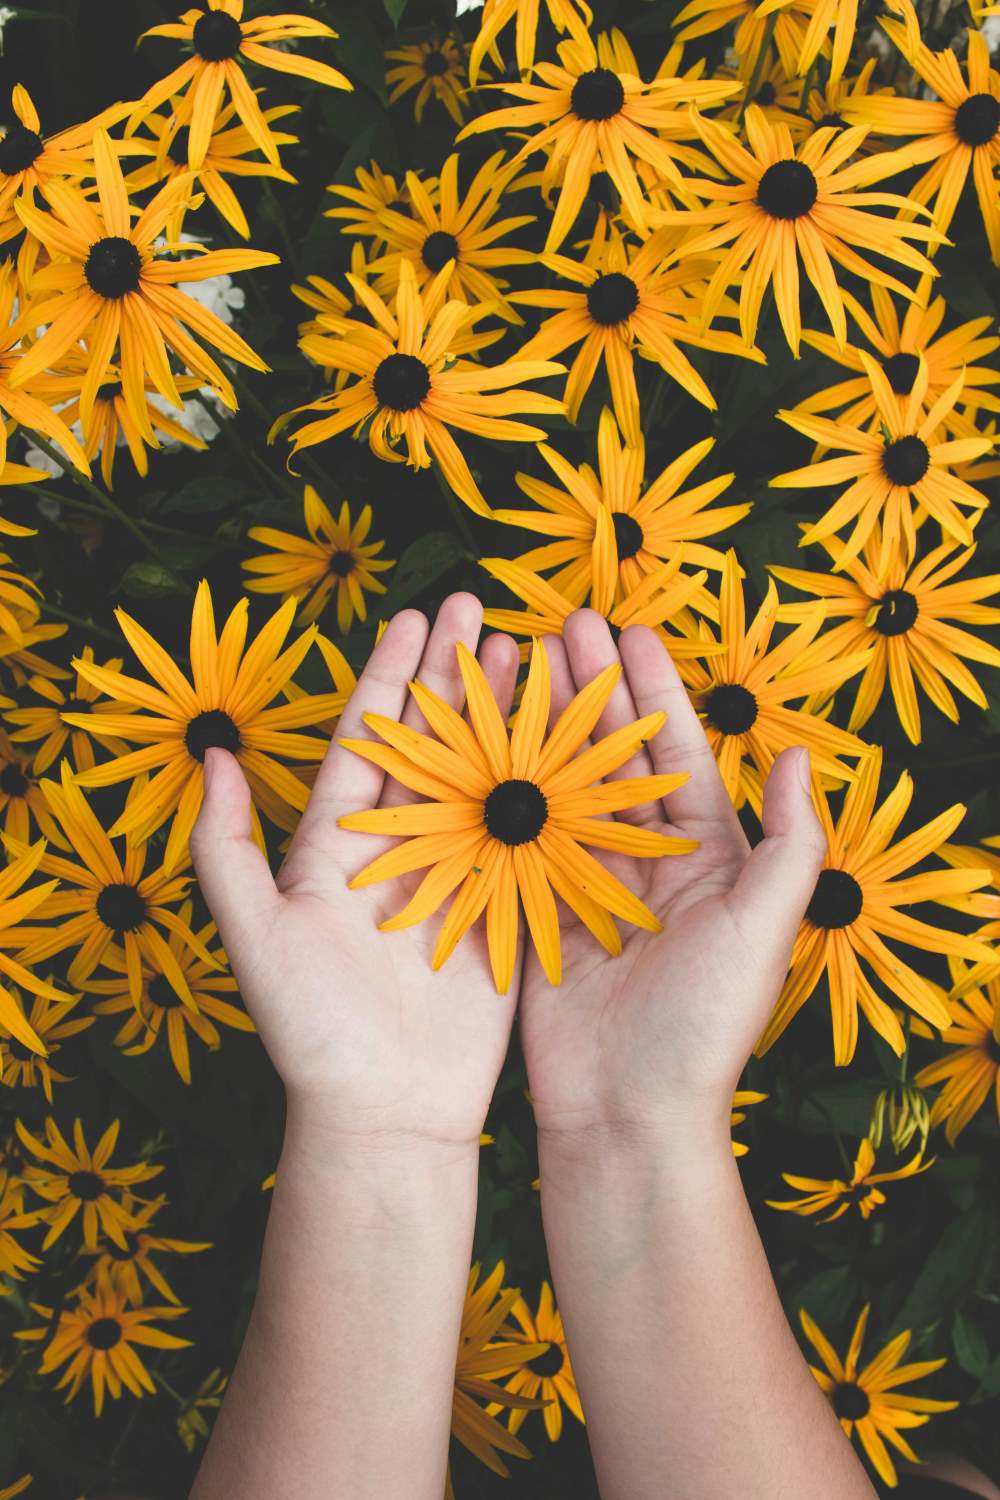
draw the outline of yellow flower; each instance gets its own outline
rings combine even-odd
[[[22,855],[11,858],[0,874],[0,974],[31,993],[58,1002],[70,1000],[71,996],[38,978],[35,973],[10,955],[9,948],[20,953],[39,929],[21,926],[25,918],[33,914],[57,887],[59,881],[51,880],[27,890],[20,889],[38,868],[46,850],[44,840],[40,840]],[[0,981],[0,1020],[11,1035],[28,1048],[44,1056],[46,1052],[44,1044],[24,1016],[19,997]]]
[[[486,0],[480,20],[480,28],[469,55],[469,80],[471,87],[476,85],[482,62],[488,51],[499,63],[496,45],[497,37],[511,22],[515,21],[515,55],[518,72],[525,76],[530,73],[535,57],[540,0]],[[550,22],[557,31],[570,33],[577,41],[586,44],[593,17],[590,6],[583,0],[545,0]]]
[[[432,97],[442,104],[455,124],[460,126],[463,121],[462,103],[465,93],[466,49],[464,43],[451,35],[389,48],[385,54],[385,61],[396,64],[386,70],[385,81],[390,90],[389,102],[394,103],[416,88],[414,115],[417,124],[421,123],[426,105]]]
[[[248,573],[264,575],[246,580],[247,590],[262,593],[278,593],[295,599],[300,606],[296,623],[307,624],[319,618],[332,594],[336,595],[337,627],[342,634],[349,632],[355,616],[363,623],[368,616],[364,590],[384,595],[387,587],[374,575],[394,567],[394,561],[377,558],[385,542],[365,543],[372,521],[372,507],[366,504],[354,524],[346,500],[336,520],[313,486],[306,484],[304,491],[304,523],[309,534],[308,539],[273,527],[250,527],[246,536],[276,550],[243,561],[241,565]]]
[[[198,1437],[205,1439],[209,1434],[209,1428],[202,1414],[202,1409],[218,1409],[229,1378],[217,1367],[212,1370],[192,1396],[186,1400],[177,1415],[177,1429],[179,1437],[188,1453],[193,1453]]]
[[[14,1497],[23,1493],[31,1485],[33,1476],[29,1474],[24,1476],[9,1486],[0,1490],[0,1500],[14,1500]]]
[[[364,724],[384,741],[352,739],[340,742],[432,800],[349,814],[338,820],[340,826],[357,831],[401,836],[405,841],[374,860],[349,882],[352,890],[423,868],[428,871],[404,909],[379,924],[382,931],[395,931],[427,919],[457,887],[434,948],[431,967],[438,970],[484,909],[491,968],[498,993],[507,992],[515,965],[520,908],[545,974],[554,986],[562,979],[557,893],[610,953],[621,951],[613,915],[656,932],[661,921],[583,846],[647,857],[684,854],[696,844],[601,816],[662,796],[688,779],[686,773],[600,782],[662,728],[664,713],[646,715],[575,755],[593,729],[620,676],[620,667],[609,667],[576,696],[548,732],[550,689],[548,658],[541,643],[535,643],[524,693],[510,735],[479,664],[460,643],[456,649],[468,700],[469,723],[418,681],[410,689],[437,739],[375,714],[364,714]]]
[[[883,1437],[912,1462],[919,1463],[918,1457],[899,1430],[922,1425],[929,1420],[929,1413],[954,1409],[959,1402],[934,1400],[898,1393],[898,1386],[923,1377],[945,1365],[945,1358],[900,1365],[899,1361],[911,1341],[911,1331],[902,1332],[886,1346],[859,1372],[857,1367],[871,1304],[865,1304],[858,1318],[843,1364],[805,1308],[800,1308],[800,1321],[804,1332],[825,1366],[824,1371],[809,1365],[817,1381],[828,1397],[847,1437],[851,1439],[855,1432],[878,1475],[892,1488],[897,1484],[897,1475]]]
[[[510,1315],[519,1326],[518,1330],[502,1324],[498,1334],[515,1345],[543,1343],[545,1350],[517,1369],[504,1387],[509,1393],[541,1398],[545,1403],[543,1417],[547,1435],[553,1443],[561,1437],[563,1422],[562,1403],[582,1424],[585,1420],[570,1362],[561,1316],[555,1308],[552,1289],[547,1280],[542,1281],[537,1312],[532,1314],[524,1298],[520,1295],[510,1308]],[[511,1433],[518,1432],[528,1412],[523,1407],[510,1409],[507,1426]],[[502,1408],[499,1402],[491,1402],[485,1410],[494,1417]]]
[[[87,457],[62,416],[50,408],[60,399],[61,391],[57,378],[44,373],[45,364],[31,383],[32,390],[16,389],[11,377],[23,357],[20,345],[22,316],[13,324],[11,320],[15,300],[18,296],[18,282],[15,268],[9,260],[0,264],[0,484],[28,484],[46,479],[45,471],[7,460],[8,438],[18,426],[41,433],[60,448],[75,468],[89,475],[90,469]],[[3,529],[5,534],[11,534],[8,522]]]
[[[1000,974],[978,985],[968,987],[962,999],[950,999],[951,1018],[939,1041],[949,1050],[917,1072],[914,1080],[922,1087],[940,1083],[945,1084],[932,1103],[930,1121],[932,1127],[944,1123],[947,1140],[953,1147],[957,1138],[984,1104],[992,1097],[1000,1120],[1000,978]],[[956,961],[952,963],[953,979],[963,979],[969,971]]]
[[[77,1394],[89,1374],[92,1385],[95,1417],[102,1414],[105,1393],[118,1400],[124,1387],[138,1398],[145,1392],[156,1394],[156,1388],[136,1349],[136,1345],[164,1349],[188,1347],[192,1342],[153,1327],[150,1320],[178,1317],[189,1309],[170,1305],[128,1309],[122,1292],[104,1289],[94,1293],[81,1292],[76,1304],[60,1309],[55,1330],[45,1348],[39,1368],[41,1374],[50,1374],[68,1361],[72,1361],[56,1385],[57,1390],[68,1386],[67,1405]],[[55,1309],[31,1302],[32,1310],[47,1322],[44,1327],[15,1331],[15,1338],[40,1342],[49,1338]]]
[[[876,1096],[867,1133],[875,1147],[881,1146],[884,1133],[898,1156],[907,1149],[915,1137],[920,1136],[920,1150],[926,1150],[930,1126],[930,1110],[922,1090],[911,1083],[904,1080],[880,1090]],[[916,1034],[923,1027],[931,1038],[937,1034],[917,1019],[911,1020],[911,1034]]]
[[[371,238],[373,251],[385,244],[381,219],[384,210],[389,209],[402,213],[410,210],[409,192],[404,179],[398,183],[392,174],[386,172],[372,159],[368,168],[358,166],[355,171],[356,186],[339,182],[330,183],[325,190],[346,200],[346,204],[340,204],[324,211],[323,217],[345,220],[340,229],[342,233]],[[436,181],[423,179],[423,188],[433,202],[436,194]]]
[[[70,1015],[81,997],[77,995],[57,1002],[43,996],[35,996],[27,1021],[47,1051],[42,1056],[11,1034],[9,1028],[0,1021],[0,1084],[11,1088],[20,1087],[32,1089],[40,1085],[50,1106],[53,1102],[52,1083],[72,1081],[53,1068],[50,1061],[52,1054],[60,1049],[62,1041],[94,1025],[95,1016]]]
[[[3,837],[11,837],[26,846],[34,824],[48,842],[63,850],[69,848],[49,810],[37,776],[29,759],[20,756],[5,732],[0,728],[0,816],[3,822]]]
[[[87,1148],[80,1119],[74,1121],[72,1148],[65,1139],[51,1116],[45,1120],[45,1141],[30,1133],[18,1118],[15,1122],[16,1134],[40,1164],[25,1163],[23,1181],[32,1192],[54,1206],[41,1212],[49,1228],[41,1248],[44,1252],[60,1237],[77,1214],[81,1214],[84,1249],[95,1253],[99,1230],[121,1248],[128,1248],[124,1232],[133,1226],[133,1216],[123,1206],[118,1196],[123,1190],[153,1177],[163,1170],[163,1166],[142,1162],[126,1167],[111,1168],[109,1162],[119,1134],[120,1122],[115,1120],[103,1133],[92,1153]]]
[[[13,214],[14,200],[21,196],[33,203],[36,189],[44,190],[48,183],[93,176],[94,139],[97,129],[106,129],[120,122],[132,109],[132,104],[118,102],[85,121],[46,138],[41,134],[41,122],[35,105],[27,89],[20,83],[12,88],[10,104],[13,118],[0,139],[0,242],[15,238],[21,231],[20,221]],[[130,150],[129,142],[118,142],[116,150]]]
[[[21,1245],[17,1236],[20,1231],[37,1225],[44,1210],[23,1211],[23,1185],[7,1176],[0,1185],[0,1275],[22,1281],[25,1273],[32,1274],[43,1264],[42,1260],[28,1251]]]
[[[13,707],[3,714],[10,724],[17,726],[10,736],[11,744],[32,744],[41,740],[31,763],[32,773],[38,777],[58,760],[69,743],[74,765],[80,771],[96,765],[95,743],[114,756],[126,753],[125,743],[115,736],[104,733],[101,726],[102,713],[127,711],[127,704],[114,702],[97,705],[99,690],[76,674],[72,694],[68,695],[51,680],[36,674],[28,679],[27,685],[46,705],[41,707]],[[86,728],[73,727],[63,720],[64,712],[90,715]],[[105,670],[120,671],[123,665],[122,658],[113,658],[101,663]],[[93,648],[87,645],[81,653],[81,660],[88,664],[94,662]]]
[[[304,15],[284,14],[243,20],[244,0],[205,0],[206,8],[185,10],[179,21],[148,28],[138,40],[154,35],[191,43],[193,55],[150,88],[135,107],[130,124],[135,125],[172,95],[185,91],[186,113],[189,125],[188,166],[195,171],[203,165],[209,146],[212,128],[226,91],[246,130],[271,164],[280,166],[278,145],[244,72],[240,59],[339,89],[352,90],[354,86],[340,71],[282,45],[299,38],[335,39],[337,34],[328,24]]]
[[[767,1205],[779,1210],[789,1210],[804,1216],[818,1213],[820,1209],[832,1208],[832,1212],[817,1220],[820,1224],[830,1222],[849,1212],[851,1205],[855,1206],[866,1221],[875,1209],[886,1202],[885,1194],[874,1184],[907,1178],[926,1170],[937,1160],[935,1156],[924,1162],[920,1150],[907,1165],[894,1171],[874,1173],[875,1153],[871,1140],[866,1137],[861,1140],[856,1156],[851,1181],[816,1179],[783,1172],[781,1177],[788,1185],[801,1191],[807,1196],[788,1201],[764,1200]]]
[[[180,1301],[151,1257],[153,1253],[193,1254],[212,1248],[212,1242],[194,1242],[164,1237],[150,1230],[150,1223],[166,1202],[165,1196],[143,1203],[126,1191],[123,1195],[123,1206],[132,1216],[134,1226],[124,1231],[127,1243],[125,1249],[113,1243],[98,1246],[98,1253],[81,1285],[85,1290],[109,1291],[123,1295],[125,1304],[132,1307],[141,1307],[145,1300],[141,1276],[169,1303],[180,1305]]]
[[[731,1127],[736,1127],[745,1121],[744,1107],[762,1102],[770,1096],[765,1092],[745,1090],[737,1090],[733,1097],[733,1107],[730,1117]],[[732,1140],[731,1142],[734,1156],[739,1157],[748,1153],[749,1147],[743,1142]]]

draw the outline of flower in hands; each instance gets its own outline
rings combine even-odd
[[[383,931],[396,931],[425,920],[458,888],[435,944],[431,967],[438,970],[485,908],[490,961],[497,992],[507,992],[516,960],[519,906],[523,908],[532,942],[550,984],[561,981],[561,951],[556,893],[611,954],[621,950],[614,915],[653,932],[661,928],[658,917],[583,846],[591,846],[641,858],[686,853],[697,843],[611,820],[604,816],[665,795],[688,779],[684,772],[600,783],[656,734],[667,717],[662,711],[643,716],[576,755],[597,723],[622,673],[615,665],[600,674],[576,695],[549,730],[550,674],[545,647],[535,643],[523,698],[510,735],[476,659],[459,643],[458,657],[467,697],[470,723],[416,680],[410,690],[437,738],[411,730],[379,714],[366,714],[363,721],[382,740],[343,740],[344,744],[429,800],[349,814],[338,820],[343,829],[404,837],[405,842],[377,857],[350,882],[353,889],[426,868],[428,872],[403,910],[379,924]]]

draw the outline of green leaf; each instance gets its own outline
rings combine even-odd
[[[953,1219],[923,1263],[923,1268],[900,1309],[889,1333],[890,1338],[903,1330],[925,1327],[939,1320],[977,1284],[977,1280],[991,1261],[994,1241],[994,1214],[989,1203],[979,1203],[973,1209]]]
[[[134,598],[154,598],[189,592],[188,585],[172,570],[156,562],[145,561],[131,564],[126,570],[122,577],[120,586],[123,592]]]
[[[466,558],[467,554],[459,539],[450,533],[432,532],[419,538],[406,548],[391,576],[392,582],[388,592],[380,602],[379,613],[383,618],[388,618],[410,600]]]
[[[792,1322],[796,1328],[800,1327],[797,1315],[799,1308],[803,1308],[825,1332],[842,1324],[853,1306],[856,1294],[856,1283],[849,1267],[842,1265],[821,1272],[809,1279],[791,1300],[791,1306],[796,1315]]]
[[[383,0],[384,8],[393,23],[397,28],[407,6],[408,0]]]
[[[989,1348],[984,1334],[979,1326],[959,1308],[956,1308],[952,1323],[952,1341],[957,1361],[963,1370],[974,1377],[980,1379],[984,1378],[990,1363]]]
[[[227,475],[206,475],[186,482],[174,495],[167,498],[160,508],[162,513],[176,512],[188,514],[194,514],[217,511],[228,506],[241,504],[247,498],[247,488],[244,482]]]

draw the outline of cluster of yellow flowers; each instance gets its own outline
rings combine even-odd
[[[854,1058],[861,1015],[899,1057],[913,1034],[940,1046],[899,1098],[882,1097],[844,1181],[784,1176],[806,1196],[774,1208],[868,1216],[885,1198],[877,1184],[922,1172],[929,1129],[944,1123],[951,1144],[1000,1083],[1000,835],[979,848],[951,842],[966,810],[959,803],[897,840],[915,788],[905,772],[879,802],[882,750],[858,737],[887,694],[909,742],[921,744],[922,698],[957,723],[956,692],[982,709],[988,700],[969,663],[1000,667],[1000,651],[969,628],[998,624],[1000,577],[972,573],[1000,402],[988,318],[957,323],[932,285],[961,194],[972,185],[993,263],[1000,264],[1000,82],[973,10],[963,53],[929,48],[910,0],[892,0],[878,33],[893,65],[864,60],[856,7],[827,0],[692,0],[677,13],[671,45],[651,78],[620,30],[596,34],[584,0],[488,0],[471,48],[457,32],[388,51],[390,98],[447,110],[461,143],[484,133],[506,140],[469,174],[457,148],[434,175],[360,167],[326,212],[351,239],[350,273],[304,278],[300,350],[322,375],[323,395],[275,418],[268,441],[290,433],[292,455],[352,432],[381,460],[436,470],[445,491],[479,517],[543,539],[520,557],[478,560],[524,607],[488,609],[485,623],[533,642],[587,603],[618,629],[639,621],[657,630],[693,697],[735,806],[757,812],[773,758],[790,744],[808,745],[830,852],[793,951],[789,977],[755,1053],[763,1057],[826,976],[836,1064]],[[263,525],[246,534],[269,551],[243,560],[248,591],[281,595],[278,609],[251,640],[245,597],[218,629],[207,582],[196,590],[187,673],[135,618],[116,616],[142,678],[88,647],[64,666],[38,652],[67,629],[44,619],[39,587],[0,555],[0,664],[11,695],[0,701],[0,817],[8,861],[0,885],[0,1083],[53,1095],[59,1046],[106,1014],[121,1018],[114,1042],[131,1057],[165,1037],[178,1076],[191,1083],[190,1034],[215,1049],[222,1026],[251,1031],[211,923],[195,924],[189,849],[210,745],[234,751],[252,788],[256,836],[265,850],[292,835],[356,674],[318,622],[332,602],[342,637],[386,588],[371,506],[334,513],[305,485],[303,535]],[[44,474],[7,457],[16,430],[81,476],[98,460],[107,503],[121,442],[141,475],[164,438],[204,446],[177,418],[201,389],[237,408],[236,365],[268,370],[250,345],[184,287],[278,262],[272,252],[207,248],[183,228],[206,199],[240,239],[251,235],[234,183],[257,176],[294,184],[280,151],[298,138],[274,127],[297,107],[261,105],[247,63],[342,90],[349,80],[297,44],[336,35],[310,15],[243,17],[242,0],[211,0],[146,34],[184,43],[190,54],[144,95],[50,137],[21,84],[0,152],[0,318],[0,485],[35,484]],[[0,1158],[0,1273],[17,1282],[40,1264],[17,1236],[44,1224],[43,1252],[77,1220],[92,1268],[50,1326],[21,1330],[73,1398],[89,1376],[95,1401],[156,1388],[135,1347],[179,1348],[189,1342],[151,1325],[185,1312],[150,1254],[209,1249],[153,1232],[164,1201],[134,1195],[160,1166],[111,1167],[118,1122],[89,1151],[79,1119],[70,1144],[50,1116],[42,1139],[19,1121]],[[712,545],[752,509],[727,497],[734,475],[693,478],[715,445],[706,437],[648,473],[645,446],[659,411],[639,392],[654,369],[658,404],[674,383],[711,412],[719,407],[695,350],[765,365],[757,337],[769,287],[782,339],[797,360],[803,343],[848,373],[776,417],[816,445],[809,464],[770,479],[775,488],[836,488],[830,508],[800,530],[829,563],[812,571],[773,565],[764,602],[748,613],[744,573],[733,547]],[[456,1378],[454,1435],[499,1474],[526,1411],[539,1406],[555,1440],[563,1404],[583,1420],[549,1287],[533,1315],[499,1264],[480,1288],[472,1268]],[[879,1399],[903,1378],[905,1341],[858,1372],[865,1307],[843,1365],[804,1311],[801,1325],[826,1365],[816,1376],[884,1479],[895,1481],[883,1434],[908,1457],[899,1421],[956,1404]],[[456,435],[533,445],[550,476],[515,475],[528,506],[498,507]],[[550,427],[576,423],[592,389],[601,403],[594,463],[575,464],[550,441]],[[182,1437],[193,1444],[225,1383],[214,1370],[179,1414]],[[894,945],[948,956],[950,994],[906,964]],[[914,919],[899,908],[931,901],[979,924],[971,935]],[[726,65],[710,77],[689,44],[724,28],[732,41]],[[919,1132],[920,1151],[903,1169],[874,1172],[885,1119],[897,1153]],[[308,692],[294,679],[315,648],[330,688]],[[515,81],[484,80],[512,31]],[[829,329],[802,327],[803,273]],[[92,793],[121,789],[113,819],[97,815]],[[853,684],[847,724],[830,722],[835,695]],[[524,229],[543,223],[539,249],[524,249]],[[481,356],[503,340],[513,355],[491,363]],[[43,967],[61,955],[67,991]],[[884,184],[921,167],[904,194]],[[563,39],[540,55],[546,20]],[[767,1097],[741,1090],[734,1111]],[[30,529],[0,520],[14,543]],[[944,1083],[928,1110],[921,1089]]]

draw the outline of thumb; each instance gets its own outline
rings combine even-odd
[[[786,748],[775,761],[765,786],[762,819],[764,839],[754,847],[727,899],[742,926],[754,933],[764,950],[773,956],[778,982],[783,978],[796,934],[812,895],[827,852],[827,839],[812,802],[810,755],[805,747]]]
[[[197,878],[230,960],[238,963],[241,949],[245,950],[258,940],[263,926],[282,901],[266,858],[252,837],[250,791],[239,762],[228,750],[211,746],[204,754],[204,798],[190,841],[192,858]]]

